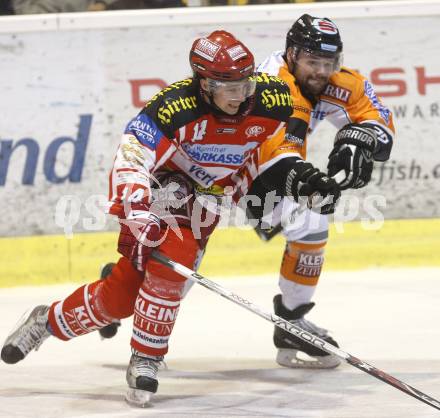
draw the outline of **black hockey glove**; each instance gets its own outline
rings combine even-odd
[[[332,177],[342,171],[345,177],[343,180],[338,180],[341,190],[345,190],[349,188],[361,188],[367,185],[371,179],[371,175],[373,170],[373,154],[375,150],[377,142],[376,131],[369,127],[359,124],[351,123],[344,126],[336,135],[333,149],[329,155],[328,167],[328,175]]]
[[[286,196],[292,196],[299,204],[307,200],[307,206],[314,211],[323,214],[329,214],[334,213],[337,202],[341,195],[339,186],[336,181],[320,171],[311,164],[300,159],[297,159],[287,176],[286,183]]]

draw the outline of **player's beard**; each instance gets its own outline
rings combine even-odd
[[[321,94],[327,85],[328,83],[328,78],[326,77],[309,77],[302,83],[301,83],[303,88],[313,96],[317,97]]]

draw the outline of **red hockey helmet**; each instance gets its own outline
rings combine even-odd
[[[219,30],[211,33],[208,37],[196,39],[193,44],[190,53],[189,60],[195,76],[216,80],[227,81],[240,80],[250,76],[254,73],[255,66],[254,57],[247,47],[231,34],[223,30]]]

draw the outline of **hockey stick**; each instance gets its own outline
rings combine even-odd
[[[192,270],[170,259],[157,251],[153,251],[151,257],[186,278],[191,280],[201,285],[252,312],[272,323],[282,329],[321,349],[326,352],[336,356],[353,366],[421,401],[439,410],[440,410],[440,401],[429,396],[402,381],[336,347],[278,316],[265,311],[258,306],[212,281],[204,277]]]

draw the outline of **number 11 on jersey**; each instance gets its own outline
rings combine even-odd
[[[207,120],[206,119],[199,122],[194,125],[194,134],[192,139],[193,143],[195,141],[201,141],[206,133]]]

